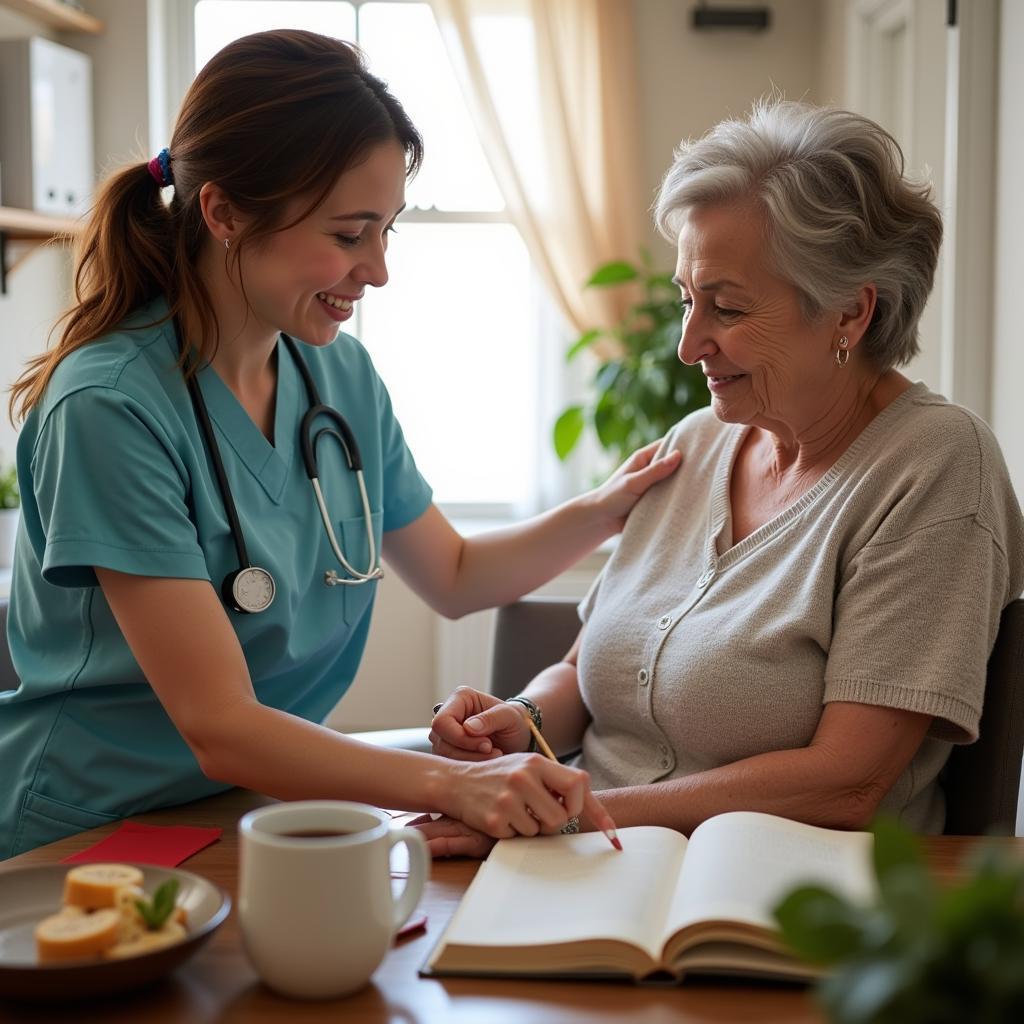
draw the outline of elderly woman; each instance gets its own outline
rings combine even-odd
[[[681,470],[641,499],[603,573],[581,605],[582,632],[564,661],[543,671],[512,705],[467,688],[455,691],[432,722],[434,751],[467,760],[527,749],[526,710],[542,717],[544,738],[558,752],[576,751],[618,824],[661,824],[687,832],[713,814],[738,809],[765,811],[827,827],[859,828],[883,808],[923,833],[942,831],[945,805],[937,777],[954,744],[976,740],[989,657],[1003,608],[1024,587],[1024,525],[998,445],[983,421],[897,371],[918,352],[918,322],[932,286],[943,226],[927,189],[905,179],[899,146],[880,126],[854,113],[775,101],[680,148],[655,204],[658,227],[677,247],[683,323],[678,357],[703,368],[712,406],[682,420],[663,442],[683,455]],[[490,843],[454,822],[426,825],[435,854],[481,853]]]

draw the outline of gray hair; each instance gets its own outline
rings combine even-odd
[[[754,199],[764,211],[767,256],[770,269],[799,289],[804,315],[810,321],[831,310],[849,310],[859,288],[870,282],[877,287],[876,309],[863,343],[868,356],[882,370],[906,363],[919,352],[918,323],[932,286],[942,235],[941,215],[932,200],[930,184],[910,181],[904,175],[904,157],[896,140],[875,122],[852,112],[791,101],[759,101],[745,119],[723,121],[700,139],[683,143],[676,151],[674,163],[664,177],[655,205],[655,219],[660,232],[675,244],[682,216],[691,207]]]

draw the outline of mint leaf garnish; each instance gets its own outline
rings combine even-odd
[[[157,888],[151,901],[139,899],[135,901],[135,905],[146,924],[148,929],[155,931],[162,927],[173,911],[179,886],[179,882],[175,879],[168,879]]]

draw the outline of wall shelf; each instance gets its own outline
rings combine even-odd
[[[7,278],[38,247],[54,240],[71,240],[81,229],[81,222],[77,219],[0,206],[0,295],[6,294]],[[9,246],[14,243],[25,250],[16,258],[9,261]]]
[[[100,20],[68,4],[55,0],[0,0],[0,7],[5,7],[59,30],[98,34],[103,31],[104,25]]]
[[[32,211],[0,206],[0,296],[7,293],[7,277],[35,250],[51,241],[68,241],[80,231],[81,223],[75,218],[37,213]],[[72,5],[55,0],[0,0],[0,8],[11,10],[52,28],[65,31],[98,34],[104,30],[103,22]],[[20,251],[18,256],[9,260],[11,246],[17,246]]]
[[[74,218],[40,213],[32,211],[0,206],[0,231],[5,232],[10,240],[22,241],[33,240],[44,240],[57,236],[74,236],[81,228],[80,222]]]

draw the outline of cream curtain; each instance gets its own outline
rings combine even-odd
[[[583,289],[583,284],[598,265],[616,259],[636,260],[647,218],[649,202],[641,193],[632,0],[430,0],[447,49],[506,205],[555,301],[576,331],[607,326],[618,320],[629,298],[623,289]]]

